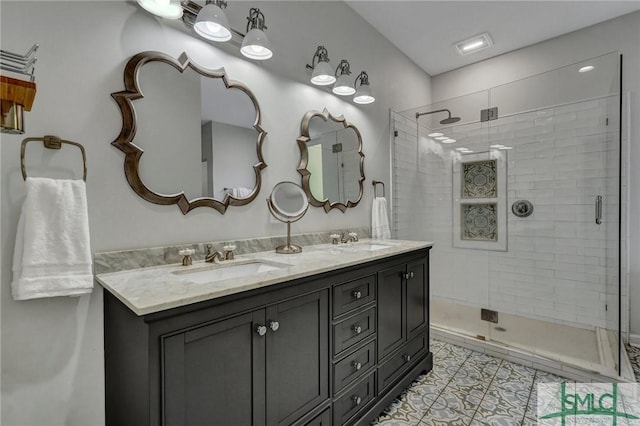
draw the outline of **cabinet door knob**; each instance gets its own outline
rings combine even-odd
[[[357,325],[355,325],[352,327],[353,331],[357,334],[359,334],[363,331],[361,326]]]
[[[352,297],[356,299],[360,299],[362,296],[362,292],[358,290],[356,290],[352,292]]]
[[[269,328],[274,332],[278,330],[280,326],[278,321],[271,321],[269,324]]]
[[[405,361],[406,362],[407,362],[411,361],[411,357],[412,359],[411,355],[407,354],[406,353],[403,357]]]
[[[414,278],[414,272],[412,271],[410,272],[409,273],[409,278],[412,279]]]
[[[263,325],[260,325],[256,326],[256,333],[261,336],[264,336],[267,332],[267,327]]]
[[[353,368],[357,371],[358,371],[362,368],[362,364],[360,362],[356,361],[355,360],[352,364]]]
[[[356,406],[361,404],[362,400],[361,397],[355,395],[351,397],[353,402]]]

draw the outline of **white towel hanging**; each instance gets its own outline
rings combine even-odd
[[[374,197],[372,206],[371,233],[371,238],[378,239],[387,239],[391,238],[390,228],[387,211],[387,202],[385,197]]]
[[[93,287],[93,280],[85,181],[79,180],[58,180],[46,178],[26,178],[27,193],[19,220],[14,254],[12,292],[15,300],[22,300],[46,297],[79,295],[91,292]]]

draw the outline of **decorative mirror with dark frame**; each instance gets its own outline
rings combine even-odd
[[[360,201],[363,195],[364,169],[364,154],[362,150],[362,138],[359,130],[342,116],[333,116],[326,108],[322,111],[310,111],[305,114],[301,123],[301,134],[297,141],[300,152],[300,161],[298,171],[302,177],[302,187],[308,197],[310,204],[316,207],[323,207],[326,213],[335,208],[343,212],[348,208],[355,207]]]
[[[262,153],[262,146],[266,133],[261,126],[261,111],[254,94],[242,83],[229,79],[224,69],[211,70],[196,64],[184,53],[177,59],[160,52],[148,51],[135,54],[125,66],[124,75],[125,90],[110,94],[120,107],[123,119],[123,126],[118,137],[111,143],[125,154],[124,168],[127,181],[136,194],[150,202],[162,205],[177,204],[184,215],[196,207],[211,207],[224,214],[229,206],[245,205],[256,199],[261,187],[261,171],[266,167]],[[158,140],[162,140],[162,149],[158,149]],[[238,180],[230,183],[229,178]]]

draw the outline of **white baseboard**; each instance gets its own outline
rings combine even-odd
[[[629,344],[632,346],[640,348],[640,335],[636,334],[629,334]]]

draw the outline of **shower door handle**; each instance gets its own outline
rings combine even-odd
[[[603,196],[600,195],[596,196],[595,205],[595,223],[599,225],[602,223],[602,197]]]

